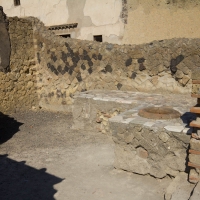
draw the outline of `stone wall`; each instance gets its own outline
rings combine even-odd
[[[63,106],[73,103],[73,93],[87,90],[100,89],[118,90],[135,91],[181,93],[190,93],[191,87],[191,70],[199,66],[200,59],[199,57],[200,53],[199,49],[200,39],[178,39],[155,41],[151,43],[140,45],[122,45],[84,41],[73,39],[67,39],[56,36],[45,28],[42,23],[35,20],[34,36],[36,55],[37,55],[38,71],[37,83],[38,83],[40,99],[40,106],[48,108],[63,109]]]
[[[6,113],[12,111],[29,109],[33,106],[38,105],[37,88],[36,83],[36,76],[35,55],[33,43],[33,35],[32,22],[28,20],[24,19],[14,18],[9,18],[9,33],[12,52],[11,50],[10,65],[10,71],[6,73],[4,72],[0,72],[0,111]]]
[[[1,75],[2,84],[1,97],[6,99],[10,94],[10,100],[3,101],[7,108],[21,104],[30,107],[38,102],[41,107],[53,110],[68,110],[69,105],[73,104],[73,93],[89,90],[100,89],[114,90],[174,93],[191,93],[191,71],[199,67],[200,55],[199,47],[200,43],[200,39],[176,39],[156,41],[147,44],[137,45],[121,45],[88,41],[59,37],[47,29],[42,22],[35,18],[28,18],[20,19],[15,17],[10,19],[9,31],[11,40],[11,46],[12,50],[10,64],[11,72]],[[10,92],[4,90],[11,87]],[[14,77],[13,80],[10,76]]]

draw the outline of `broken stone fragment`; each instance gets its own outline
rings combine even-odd
[[[190,184],[187,180],[188,175],[186,173],[182,172],[176,176],[167,188],[165,193],[164,198],[166,200],[185,200],[190,198],[191,191],[193,190],[194,186],[194,184]]]
[[[169,135],[167,133],[161,132],[159,136],[159,137],[164,143],[168,141],[169,137]]]
[[[148,153],[144,148],[140,147],[138,147],[137,150],[137,155],[142,158],[146,159],[148,157]]]
[[[177,71],[175,74],[175,77],[179,79],[183,78],[184,75],[182,71],[178,70]]]

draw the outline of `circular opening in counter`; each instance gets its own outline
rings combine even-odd
[[[138,115],[145,118],[152,119],[170,119],[179,118],[181,115],[178,111],[173,109],[174,108],[167,107],[161,106],[163,107],[147,107],[140,110],[139,111]]]

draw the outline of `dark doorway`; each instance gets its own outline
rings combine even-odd
[[[94,37],[94,41],[102,42],[103,40],[102,39],[102,35],[95,35]]]

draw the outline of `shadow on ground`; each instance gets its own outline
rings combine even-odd
[[[4,115],[4,114],[0,112],[0,144],[3,144],[4,143],[13,137],[13,135],[19,131],[19,127],[24,123],[17,122],[14,118],[9,117],[8,115]]]
[[[46,169],[42,169],[38,170],[32,167],[26,165],[24,161],[22,162],[18,162],[7,157],[7,155],[0,155],[0,198],[2,199],[11,200],[15,199],[16,200],[52,200],[54,199],[53,195],[57,192],[56,191],[53,187],[53,185],[60,183],[63,179],[57,177],[53,175],[46,173]]]

